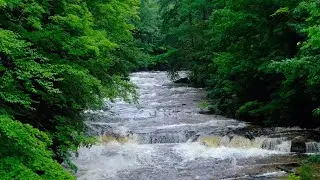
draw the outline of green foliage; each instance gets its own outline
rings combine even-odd
[[[320,155],[311,155],[308,159],[309,162],[312,163],[320,164]]]
[[[0,173],[1,179],[71,179],[76,179],[71,175],[67,171],[63,169],[58,162],[52,159],[52,153],[48,148],[52,143],[51,139],[47,135],[47,134],[36,129],[27,124],[23,124],[18,121],[13,120],[8,116],[0,115],[0,139],[2,146],[0,149]]]
[[[285,8],[281,8],[276,11],[276,12],[271,15],[272,16],[286,15],[289,14],[289,8],[287,7],[283,7]]]
[[[144,69],[161,69],[169,67],[170,74],[175,75],[177,70],[184,69],[190,70],[190,78],[196,86],[207,88],[210,105],[204,103],[200,106],[208,107],[218,113],[266,125],[287,126],[298,125],[308,127],[320,126],[320,100],[320,64],[318,60],[320,51],[319,4],[317,0],[237,0],[183,0],[179,1],[163,0],[158,1],[148,0],[111,0],[107,1],[93,0],[59,0],[55,1],[41,0],[24,1],[20,0],[0,0],[0,140],[4,143],[4,147],[0,148],[0,175],[6,179],[54,179],[74,179],[58,164],[64,162],[76,171],[70,160],[71,153],[77,150],[79,146],[89,146],[95,141],[91,138],[85,135],[86,127],[81,113],[87,109],[99,109],[106,99],[110,101],[119,98],[132,102],[136,101],[135,86],[125,80],[131,70]]]
[[[299,172],[300,176],[299,178],[303,180],[310,180],[319,179],[319,175],[320,156],[318,155],[310,155],[309,158],[301,163],[301,167],[299,168],[300,174]]]
[[[300,179],[305,180],[311,180],[315,179],[313,177],[313,170],[310,164],[304,164],[300,169]]]
[[[236,117],[240,118],[241,119],[245,119],[252,118],[258,116],[258,115],[257,109],[262,106],[262,104],[256,101],[252,101],[254,102],[248,102],[239,108],[236,113]]]
[[[160,57],[167,49],[163,47],[161,41],[163,37],[160,31],[161,21],[159,13],[159,5],[157,0],[141,0],[141,6],[139,10],[139,15],[140,19],[134,22],[136,28],[134,32],[135,42],[134,46],[137,48],[130,48],[132,53],[133,51],[132,56],[136,63],[133,69],[138,70],[154,69],[158,69],[162,70],[166,68],[166,64],[165,60]]]
[[[135,29],[133,22],[139,18],[138,9],[140,4],[138,0],[111,0],[106,2],[97,0],[60,0],[56,1],[38,0],[27,1],[17,0],[0,0],[0,131],[0,138],[3,145],[0,149],[0,177],[6,179],[75,179],[69,173],[64,171],[60,165],[63,161],[73,169],[77,169],[70,162],[70,155],[83,145],[88,146],[94,142],[92,138],[85,136],[86,128],[81,113],[87,109],[99,109],[107,99],[111,101],[117,98],[122,98],[128,101],[136,101],[135,86],[125,80],[131,67],[135,65],[137,59],[131,59],[123,54],[131,46],[141,52],[135,45],[133,33]]]
[[[165,42],[170,48],[175,49],[175,53],[166,57],[172,71],[183,68],[191,71],[191,80],[198,86],[207,87],[209,97],[213,103],[213,107],[216,113],[231,116],[236,116],[241,119],[251,121],[259,124],[277,126],[285,126],[298,125],[308,127],[319,126],[320,87],[319,74],[319,26],[319,3],[315,0],[305,0],[283,1],[278,0],[266,1],[260,0],[256,1],[250,0],[237,1],[231,0],[224,1],[220,0],[216,1],[192,0],[174,1],[160,0],[163,21],[162,30]]]
[[[208,102],[204,100],[202,100],[198,105],[198,108],[199,106],[200,110],[204,110],[208,108],[209,106]]]
[[[298,176],[296,176],[296,175],[292,173],[293,174],[289,174],[289,180],[299,180],[302,179]]]

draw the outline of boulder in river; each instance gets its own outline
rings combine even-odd
[[[181,84],[189,84],[192,82],[188,79],[190,78],[183,78],[179,79],[175,81],[174,82],[174,83]]]
[[[306,138],[301,136],[298,136],[293,139],[292,140],[291,148],[291,152],[302,153],[306,153]]]

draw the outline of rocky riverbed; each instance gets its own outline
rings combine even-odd
[[[178,84],[172,83],[165,72],[139,72],[131,75],[131,81],[137,85],[140,97],[139,104],[129,104],[122,101],[107,104],[105,110],[87,113],[88,119],[87,123],[90,128],[90,133],[97,136],[101,143],[90,148],[81,148],[78,157],[73,160],[79,168],[77,175],[79,180],[102,180],[106,179],[115,180],[192,180],[197,179],[201,180],[218,179],[278,179],[286,175],[286,171],[294,170],[300,160],[305,157],[305,153],[320,153],[319,131],[297,128],[263,128],[255,126],[236,120],[208,114],[200,112],[199,104],[205,99],[205,90],[193,88],[185,84]]]

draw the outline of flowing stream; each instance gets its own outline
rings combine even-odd
[[[291,152],[294,138],[306,134],[309,139],[305,144],[306,153],[315,153],[320,152],[320,144],[310,131],[298,128],[259,128],[237,120],[200,113],[199,105],[205,98],[205,90],[172,83],[165,72],[140,72],[131,74],[131,81],[137,85],[140,96],[139,104],[130,104],[120,101],[108,104],[105,110],[88,113],[88,125],[90,129],[90,133],[99,137],[100,144],[89,148],[81,148],[74,160],[79,169],[77,173],[78,180],[194,180],[231,179],[277,179],[287,174],[278,167],[296,164],[302,157],[296,153]]]

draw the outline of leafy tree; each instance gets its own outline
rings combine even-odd
[[[52,159],[52,153],[47,146],[50,146],[52,142],[46,133],[40,131],[34,128],[29,125],[25,125],[18,121],[16,121],[7,116],[2,115],[0,118],[0,138],[2,146],[0,150],[0,175],[2,179],[76,179],[63,168],[60,164]]]
[[[166,61],[160,56],[167,50],[164,46],[162,41],[163,37],[160,31],[161,22],[162,22],[159,12],[160,8],[159,4],[157,0],[141,0],[141,3],[139,11],[139,19],[134,22],[136,29],[134,30],[134,34],[135,42],[130,48],[131,53],[132,53],[135,64],[134,70],[159,69],[165,70],[166,66]]]
[[[196,86],[208,87],[208,96],[214,103],[210,106],[215,113],[231,116],[236,116],[241,119],[254,122],[262,125],[283,126],[298,125],[308,127],[318,126],[319,104],[318,61],[318,15],[319,2],[315,1],[300,0],[288,1],[277,0],[267,1],[240,0],[242,1],[229,0],[225,1],[189,0],[175,1],[161,0],[162,32],[165,36],[164,40],[168,47],[172,50],[164,56],[168,61],[170,69],[174,71],[185,68],[191,71],[191,78]]]
[[[23,1],[19,0],[1,0],[0,5],[0,103],[0,136],[1,142],[5,142],[5,147],[0,148],[0,171],[6,179],[25,177],[25,179],[74,179],[58,163],[64,162],[75,168],[69,160],[72,151],[76,151],[80,145],[89,145],[94,141],[85,135],[86,129],[82,115],[83,110],[99,108],[103,105],[105,99],[110,100],[120,97],[129,101],[135,92],[134,86],[125,80],[133,63],[121,56],[121,49],[134,41],[132,32],[135,26],[130,22],[138,18],[139,0],[110,1],[60,0],[56,1],[42,0]]]

